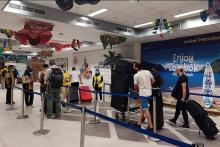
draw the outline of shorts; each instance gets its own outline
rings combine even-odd
[[[145,99],[140,99],[141,103],[141,109],[144,110],[149,110],[149,101]]]

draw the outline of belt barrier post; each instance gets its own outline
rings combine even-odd
[[[87,108],[84,106],[82,106],[82,110],[81,123],[81,130],[80,143],[80,147],[84,147],[85,141],[85,126],[86,118],[86,114],[85,110]]]
[[[66,108],[67,108],[67,112],[69,112],[69,101],[70,103],[69,97],[70,91],[70,87],[65,87],[68,89],[68,93],[66,99],[67,99],[67,103]],[[66,91],[65,90],[65,92],[66,92]],[[66,95],[65,94],[65,96],[66,96]]]
[[[104,82],[103,91],[104,92],[105,92],[106,88],[106,84]],[[103,92],[103,101],[105,104],[105,95]]]
[[[17,119],[27,119],[28,117],[28,115],[24,115],[24,97],[25,97],[23,89],[20,91],[22,92],[21,97],[22,95],[21,100],[21,115],[17,116]]]
[[[127,112],[128,110],[127,115],[127,121],[131,120],[130,119],[130,97],[128,97]],[[130,96],[130,93],[129,94]]]
[[[204,147],[204,144],[199,142],[196,142],[192,144],[192,147]]]
[[[45,96],[44,94],[41,94],[41,111],[40,126],[40,130],[34,131],[33,134],[38,136],[43,135],[45,135],[49,133],[49,130],[47,130],[43,128],[44,126],[44,110]]]
[[[157,113],[156,106],[156,98],[157,97],[153,96],[153,119],[154,131],[153,129],[154,133],[157,133],[157,125],[156,120],[157,122],[156,118],[157,114],[156,111]],[[155,142],[159,142],[160,140],[156,138],[149,137],[150,140]]]
[[[97,91],[95,91],[95,99],[94,99],[94,112],[97,112],[97,100],[98,100],[97,94],[98,94]],[[99,119],[97,119],[97,117],[94,115],[94,119],[89,122],[91,124],[99,124],[100,123],[100,120]],[[99,106],[98,106],[98,109],[99,109]],[[99,104],[98,104],[99,105]]]

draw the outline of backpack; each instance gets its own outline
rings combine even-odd
[[[50,77],[50,84],[51,88],[58,88],[62,87],[63,83],[63,73],[61,69],[59,68],[52,68],[52,71]]]

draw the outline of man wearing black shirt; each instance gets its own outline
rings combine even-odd
[[[185,128],[189,128],[188,116],[186,108],[186,101],[188,100],[189,96],[188,79],[186,75],[184,73],[184,69],[182,68],[177,68],[176,73],[179,78],[174,89],[175,89],[175,97],[177,100],[176,106],[176,110],[174,118],[169,120],[171,124],[176,124],[176,122],[179,116],[181,111],[182,111],[183,119],[184,119],[184,123],[181,127]]]

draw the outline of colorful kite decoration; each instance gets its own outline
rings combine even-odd
[[[118,45],[122,43],[126,42],[127,38],[122,36],[118,36],[106,35],[100,35],[100,39],[103,45],[103,48],[106,49],[109,44],[111,50],[112,48],[113,45]]]
[[[56,48],[54,49],[58,52],[62,51],[62,49],[69,47],[73,48],[75,51],[79,51],[78,50],[80,47],[80,41],[75,39],[74,38],[70,44],[64,43],[60,43],[53,41],[54,42],[49,42],[49,45],[54,48]]]
[[[6,29],[0,29],[0,33],[5,35],[7,39],[1,39],[0,41],[2,45],[0,45],[0,53],[2,53],[4,51],[11,51],[13,47],[11,38],[13,35],[13,31]]]
[[[200,17],[203,22],[206,22],[207,18],[211,15],[215,15],[220,16],[220,0],[208,0],[208,10],[203,10],[205,11],[200,12]]]
[[[161,39],[162,37],[163,39],[163,34],[162,34],[163,32],[170,33],[172,32],[171,21],[169,19],[161,17],[160,19],[156,19],[154,24],[153,31],[154,29],[153,34],[157,34],[158,32],[159,31]]]
[[[30,22],[26,22],[23,29],[17,32],[15,32],[15,36],[16,40],[18,40],[20,44],[25,45],[29,44],[34,46],[39,45],[46,45],[52,37],[52,33],[51,32],[53,29],[53,25],[48,23],[32,21]]]

